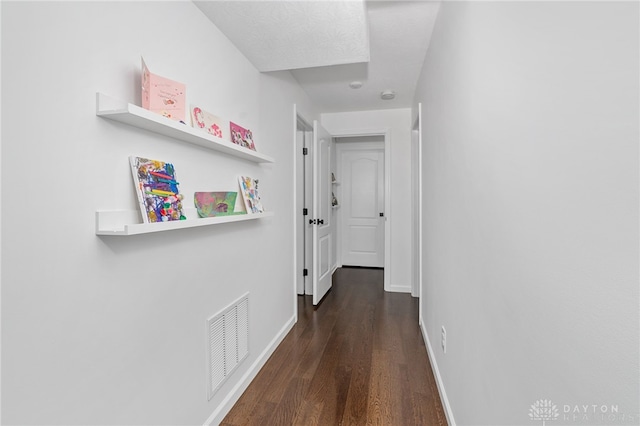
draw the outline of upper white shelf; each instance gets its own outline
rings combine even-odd
[[[96,115],[124,123],[189,143],[258,163],[271,163],[276,162],[273,158],[213,136],[200,130],[170,119],[135,105],[112,98],[101,93],[96,93]]]

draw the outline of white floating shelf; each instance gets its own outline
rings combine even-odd
[[[140,221],[140,212],[135,210],[121,210],[117,211],[96,211],[96,235],[123,236],[127,236],[189,228],[213,225],[259,219],[273,216],[274,212],[268,212],[253,214],[248,214],[203,218],[198,218],[176,221],[156,223],[135,223]]]
[[[96,93],[96,115],[147,130],[182,141],[258,163],[271,163],[276,162],[273,158],[213,136],[200,130],[162,116],[158,114],[135,105],[112,98],[101,93]]]

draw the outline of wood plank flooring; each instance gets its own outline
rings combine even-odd
[[[339,268],[333,276],[333,288],[315,310],[309,296],[298,296],[298,322],[276,350],[221,424],[227,426],[252,425],[447,425],[446,420],[418,323],[418,302],[408,294],[385,293],[383,289],[383,269]]]

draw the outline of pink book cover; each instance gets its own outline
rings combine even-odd
[[[231,140],[233,143],[250,149],[256,151],[255,145],[253,139],[252,132],[230,121],[230,126]]]
[[[142,60],[142,107],[148,110],[155,112],[173,120],[185,123],[186,99],[186,85],[154,74],[150,72],[143,59]]]
[[[226,121],[204,110],[197,106],[192,105],[190,109],[191,113],[192,127],[204,130],[214,136],[230,142],[229,134],[227,130],[228,126]]]

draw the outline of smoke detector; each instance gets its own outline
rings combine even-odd
[[[395,91],[390,90],[386,90],[382,92],[381,91],[380,98],[383,100],[390,100],[394,99],[396,95]]]

